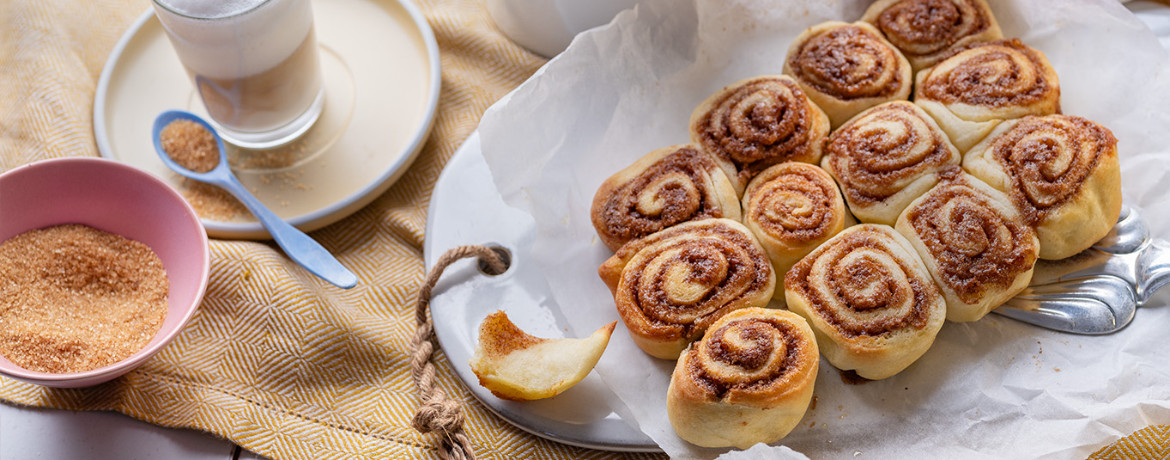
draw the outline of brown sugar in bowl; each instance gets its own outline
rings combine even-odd
[[[209,252],[207,235],[197,215],[179,193],[161,180],[146,172],[116,161],[87,157],[73,157],[40,161],[17,167],[0,174],[0,243],[28,231],[68,224],[80,224],[145,244],[157,255],[163,266],[168,282],[165,316],[159,329],[143,348],[116,362],[87,371],[57,373],[41,372],[22,368],[0,354],[0,374],[22,381],[52,387],[72,388],[90,386],[109,381],[141,365],[173,339],[192,317],[207,287],[209,270]]]

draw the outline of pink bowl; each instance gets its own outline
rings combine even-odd
[[[0,175],[0,242],[24,232],[53,225],[72,223],[83,224],[147,244],[161,259],[170,282],[167,315],[159,331],[144,348],[126,359],[105,367],[80,373],[55,374],[25,370],[0,355],[0,373],[22,381],[48,386],[69,388],[90,386],[116,378],[142,364],[174,338],[194,313],[202,298],[208,282],[209,262],[208,240],[197,214],[180,194],[164,182],[145,172],[121,163],[99,158],[76,157],[42,161],[15,168]]]

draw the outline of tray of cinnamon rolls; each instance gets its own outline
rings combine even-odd
[[[1084,106],[1090,85],[1068,67],[1070,51],[1053,46],[1062,24],[1027,24],[1057,30],[1046,34],[1018,34],[1035,4],[977,0],[883,0],[860,3],[849,16],[823,17],[815,4],[775,5],[774,20],[818,16],[781,42],[766,43],[751,25],[733,31],[745,35],[745,54],[770,49],[767,60],[726,56],[710,49],[664,50],[723,70],[721,82],[687,73],[690,68],[662,70],[646,88],[624,94],[598,113],[613,117],[597,124],[575,121],[586,115],[563,115],[568,132],[509,140],[489,130],[505,110],[489,111],[481,128],[485,157],[504,201],[535,216],[534,259],[568,322],[614,318],[620,323],[597,369],[610,387],[645,380],[645,388],[613,388],[641,429],[671,455],[707,457],[764,443],[841,453],[844,448],[822,444],[836,433],[865,432],[849,420],[850,406],[870,422],[935,423],[943,415],[930,407],[941,404],[971,420],[984,420],[977,403],[1000,391],[993,386],[942,403],[931,398],[1010,370],[1029,353],[1021,347],[1061,340],[1069,347],[1083,347],[1082,338],[1054,339],[1053,333],[989,314],[1029,286],[1039,261],[1066,259],[1092,247],[1112,229],[1123,209],[1122,156],[1133,129]],[[540,113],[555,102],[538,88],[523,88],[504,102]],[[763,22],[774,12],[737,1],[725,15],[748,12]],[[610,102],[598,86],[568,77],[559,77],[585,89],[598,105]],[[648,96],[655,85],[685,89],[690,97]],[[699,3],[695,28],[721,17]],[[1034,381],[1054,382],[1066,368],[1043,364],[1049,374]],[[665,6],[651,1],[638,15],[667,15]],[[985,412],[994,419],[1014,410],[995,402]],[[527,158],[502,167],[505,154]],[[604,44],[605,30],[585,34]],[[1084,0],[1106,10],[1117,6]],[[1048,59],[1056,49],[1059,66]]]
[[[1117,141],[1107,126],[1061,111],[1059,77],[1043,53],[1016,39],[1005,39],[989,6],[982,1],[882,0],[871,5],[859,22],[827,21],[804,30],[789,46],[781,74],[752,77],[726,86],[702,102],[690,117],[691,143],[655,150],[604,181],[593,199],[591,218],[600,238],[615,253],[598,271],[613,293],[616,309],[636,344],[650,356],[677,361],[668,396],[671,424],[683,439],[704,447],[745,447],[779,440],[802,418],[814,386],[819,354],[835,367],[875,381],[896,375],[927,352],[945,321],[975,322],[1028,286],[1037,258],[1062,259],[1086,250],[1103,237],[1118,219],[1122,197]],[[947,36],[935,36],[951,14],[960,19]]]

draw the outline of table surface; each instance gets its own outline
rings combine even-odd
[[[67,459],[84,458],[94,460],[182,459],[199,460],[262,460],[258,455],[242,449],[230,441],[207,433],[193,430],[165,428],[139,421],[123,414],[111,412],[84,412],[20,407],[0,402],[0,460],[37,459]],[[1141,0],[1125,2],[1159,37],[1164,47],[1170,48],[1170,8],[1153,1]]]

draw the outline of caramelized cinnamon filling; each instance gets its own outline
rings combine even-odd
[[[1050,67],[1037,51],[1025,45],[1018,39],[1006,39],[977,44],[957,50],[956,53],[931,69],[919,90],[921,95],[928,99],[946,103],[962,103],[990,107],[1000,107],[1031,104],[1055,96],[1050,92],[1059,91],[1055,81],[1049,81]],[[955,66],[950,66],[952,60],[959,60]]]
[[[877,25],[889,41],[909,56],[924,56],[938,53],[947,49],[963,38],[981,33],[990,27],[990,20],[984,13],[983,9],[970,0],[909,0],[895,3],[881,13],[877,19]]]
[[[871,110],[865,115],[839,128],[827,140],[826,153],[843,191],[853,203],[868,204],[881,202],[900,191],[911,181],[948,163],[953,155],[942,132],[932,127],[910,104],[897,103],[884,105]]]
[[[710,348],[712,355],[736,367],[750,369],[759,369],[767,363],[768,356],[772,351],[771,343],[762,334],[758,329],[749,329],[746,338],[750,339],[755,346],[751,347],[740,347],[734,348],[728,347],[726,343],[721,340],[716,340],[711,343]]]
[[[878,36],[856,25],[844,25],[807,38],[789,58],[789,65],[798,79],[824,93],[843,100],[848,100],[872,97],[888,97],[898,92],[908,82],[903,82],[899,69],[899,52]]]
[[[751,219],[766,233],[777,239],[796,243],[813,241],[824,237],[831,231],[838,209],[839,191],[831,180],[812,170],[815,166],[807,168],[793,166],[788,168],[749,191],[749,202],[745,210],[748,214],[745,220]]]
[[[1034,230],[1022,221],[1016,221],[997,212],[987,196],[969,187],[957,184],[948,184],[934,189],[921,201],[907,211],[907,217],[915,232],[937,262],[940,276],[961,300],[969,304],[976,303],[984,292],[996,288],[1006,288],[1012,284],[1016,276],[1031,269],[1035,262]]]
[[[689,377],[702,387],[710,400],[721,400],[731,391],[750,389],[782,384],[798,364],[800,354],[806,352],[803,348],[804,341],[798,336],[799,331],[786,322],[759,318],[738,320],[710,332],[704,340],[696,344],[697,354],[696,359],[688,361],[689,365],[685,370]],[[727,340],[728,335],[734,335],[733,339]]]
[[[772,269],[768,258],[744,232],[715,223],[707,226],[665,230],[659,242],[641,249],[622,273],[622,288],[630,293],[636,309],[651,323],[669,331],[671,338],[697,338],[734,303],[756,294],[765,287]]]
[[[1037,225],[1054,209],[1073,199],[1079,194],[1083,184],[1095,170],[1104,157],[1116,155],[1116,139],[1108,129],[1092,121],[1074,116],[1052,115],[1042,117],[1034,116],[1026,117],[995,139],[991,146],[991,158],[1001,166],[1010,179],[1011,187],[1009,194],[1029,224]]]
[[[792,159],[799,159],[810,155],[810,124],[812,120],[809,103],[797,84],[786,78],[760,78],[723,91],[711,109],[704,114],[694,126],[699,141],[707,151],[734,164],[743,181],[749,180],[768,166]]]
[[[932,280],[925,280],[903,259],[888,251],[891,236],[872,230],[860,230],[826,244],[796,264],[786,275],[785,288],[794,290],[807,300],[812,310],[841,333],[849,337],[886,335],[907,328],[920,329],[925,327],[929,319],[929,313],[926,309],[937,292]],[[811,278],[813,266],[820,264],[828,279]]]
[[[615,239],[630,240],[651,234],[678,223],[705,218],[724,217],[713,196],[710,174],[722,174],[710,158],[693,148],[684,147],[658,161],[636,177],[613,192],[605,203],[601,213],[602,230]],[[646,207],[644,201],[653,202],[656,206]]]

